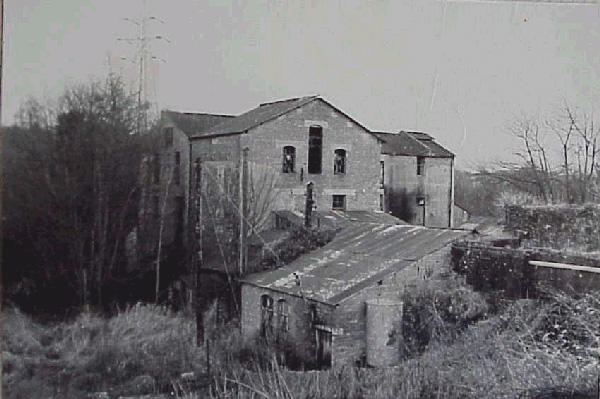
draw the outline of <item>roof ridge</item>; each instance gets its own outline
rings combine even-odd
[[[404,134],[412,140],[413,140],[420,145],[426,149],[429,153],[429,155],[433,155],[433,151],[427,145],[423,143],[419,140],[412,136],[410,133],[403,130],[402,130],[398,133],[400,134],[404,133]]]

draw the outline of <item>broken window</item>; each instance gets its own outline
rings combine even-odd
[[[181,155],[179,151],[176,151],[174,155],[174,164],[173,177],[175,185],[179,186],[180,184],[180,179],[181,167],[180,169],[181,163]]]
[[[422,175],[424,174],[425,158],[426,157],[418,156],[417,159],[417,175]]]
[[[332,209],[335,210],[339,210],[344,211],[345,209],[345,200],[346,196],[344,195],[333,195]]]
[[[174,128],[172,127],[168,127],[164,128],[164,133],[165,145],[167,146],[171,146],[173,143],[173,136]]]
[[[280,335],[288,331],[289,327],[289,306],[285,299],[279,299],[277,303],[277,328]]]
[[[308,174],[322,174],[322,142],[323,140],[322,127],[318,126],[311,126],[309,129],[309,139],[308,162]]]
[[[273,310],[273,298],[268,295],[261,295],[261,324],[260,333],[262,337],[266,337],[272,334]]]
[[[283,149],[283,167],[282,169],[283,173],[294,173],[295,157],[295,147],[291,146],[285,146]]]
[[[346,170],[346,151],[343,149],[336,149],[334,152],[334,174],[345,174]]]

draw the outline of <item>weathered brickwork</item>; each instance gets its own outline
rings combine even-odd
[[[438,158],[428,157],[424,158],[424,165],[421,175],[417,175],[417,157],[413,156],[383,155],[382,159],[385,167],[384,182],[386,201],[386,210],[398,217],[410,223],[435,227],[450,227],[451,219],[452,189],[453,158]],[[419,199],[423,201],[420,206]]]
[[[278,300],[284,299],[289,307],[288,330],[286,334],[289,342],[295,345],[296,353],[300,355],[307,361],[313,360],[316,355],[316,344],[313,324],[318,324],[332,325],[334,306],[314,301],[301,297],[262,288],[247,284],[242,284],[242,307],[241,318],[242,334],[245,340],[251,340],[260,335],[262,311],[262,295],[268,295],[273,299],[274,313],[277,309]],[[316,312],[316,321],[313,323],[312,316],[313,308]],[[278,315],[274,314],[274,325]]]
[[[418,280],[431,278],[435,274],[449,269],[450,261],[450,244],[401,270],[390,275],[344,300],[338,306],[334,306],[247,284],[242,284],[242,333],[247,340],[260,334],[261,312],[261,295],[270,295],[276,304],[279,299],[285,299],[290,307],[290,327],[288,333],[295,344],[298,353],[302,353],[310,359],[315,356],[315,331],[311,322],[311,306],[314,306],[318,314],[318,323],[332,328],[335,332],[332,337],[332,366],[363,362],[366,355],[366,300],[378,298],[400,300],[405,290],[415,285]]]
[[[432,278],[434,274],[449,270],[450,264],[450,254],[451,246],[449,245],[423,258],[398,272],[389,275],[376,284],[361,291],[345,300],[336,308],[335,317],[335,326],[343,330],[343,334],[336,336],[333,343],[334,361],[338,364],[353,364],[357,362],[363,362],[366,355],[366,300],[381,298],[400,301],[405,290],[414,286],[419,279],[427,279]]]
[[[304,211],[306,185],[311,181],[314,185],[313,193],[317,209],[326,210],[332,209],[332,195],[346,195],[346,210],[379,210],[380,147],[376,138],[356,123],[323,101],[317,100],[251,130],[242,137],[241,145],[248,148],[248,162],[269,165],[269,169],[279,176],[278,188],[279,192],[277,207],[281,209]],[[322,174],[308,174],[308,154],[309,128],[316,125],[321,126],[323,134],[322,155]],[[282,173],[284,146],[293,146],[296,153],[294,173]],[[344,174],[334,174],[334,152],[338,148],[346,151],[346,170]]]

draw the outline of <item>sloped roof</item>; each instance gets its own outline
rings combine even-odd
[[[260,104],[260,106],[250,110],[234,118],[225,121],[213,127],[206,132],[206,136],[240,133],[257,126],[297,108],[302,106],[318,98],[318,96],[306,96],[308,97],[295,98],[267,103]]]
[[[333,241],[321,248],[305,255],[293,262],[279,269],[251,275],[244,279],[244,283],[254,285],[335,305],[361,290],[370,286],[393,272],[401,270],[427,255],[470,233],[462,230],[440,229],[409,225],[393,225],[362,223],[355,223],[336,235]],[[297,286],[295,274],[299,276],[301,284]]]
[[[324,211],[320,210],[313,212],[313,226],[317,226],[322,229],[333,229],[344,228],[356,222],[363,223],[371,223],[387,225],[407,224],[406,222],[394,216],[381,211],[348,211],[328,210]],[[276,215],[284,218],[297,227],[304,227],[304,214],[287,210],[272,211]]]
[[[426,133],[418,132],[409,132],[401,131],[397,133],[379,132],[373,132],[382,142],[382,154],[393,155],[422,156],[427,157],[450,158],[454,157],[453,154],[434,141],[433,137]]]
[[[203,113],[185,113],[167,110],[163,111],[163,115],[167,116],[173,123],[189,137],[197,137],[201,136],[209,129],[227,120],[235,118],[233,115],[222,115]]]

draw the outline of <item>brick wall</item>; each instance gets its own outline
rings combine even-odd
[[[424,165],[424,170],[421,175],[417,175],[417,157],[411,156],[397,156],[383,155],[383,159],[385,167],[385,182],[386,210],[392,212],[392,214],[410,223],[422,225],[425,217],[425,225],[433,227],[449,227],[450,217],[451,192],[453,167],[451,158],[425,158]],[[418,196],[425,199],[425,209],[417,203]]]
[[[255,128],[242,137],[241,146],[249,148],[248,162],[267,165],[270,170],[279,176],[277,209],[297,210],[304,211],[306,185],[309,181],[314,183],[314,197],[318,209],[329,210],[332,205],[332,195],[346,195],[346,210],[379,210],[380,148],[376,138],[338,111],[320,99]],[[308,174],[308,148],[309,128],[313,125],[319,125],[323,128],[322,174]],[[283,147],[294,146],[296,150],[295,173],[282,173]],[[334,153],[335,149],[344,149],[346,153],[346,174],[334,174]]]
[[[242,295],[242,306],[241,319],[242,333],[245,340],[251,340],[260,335],[261,317],[261,295],[270,295],[276,308],[279,299],[284,299],[289,307],[289,329],[287,333],[289,339],[295,346],[296,353],[301,354],[307,361],[315,358],[316,345],[314,329],[311,320],[311,306],[315,307],[317,314],[317,320],[318,324],[332,325],[334,307],[320,302],[313,301],[296,296],[262,288],[247,284],[243,284],[241,289]]]
[[[392,274],[371,286],[346,299],[336,308],[334,325],[343,330],[343,334],[334,337],[333,346],[333,354],[334,364],[352,364],[363,361],[366,354],[366,301],[371,299],[380,298],[400,301],[405,290],[413,288],[419,279],[428,279],[439,273],[450,269],[450,256],[451,246],[449,245]],[[399,350],[400,341],[394,348]]]

